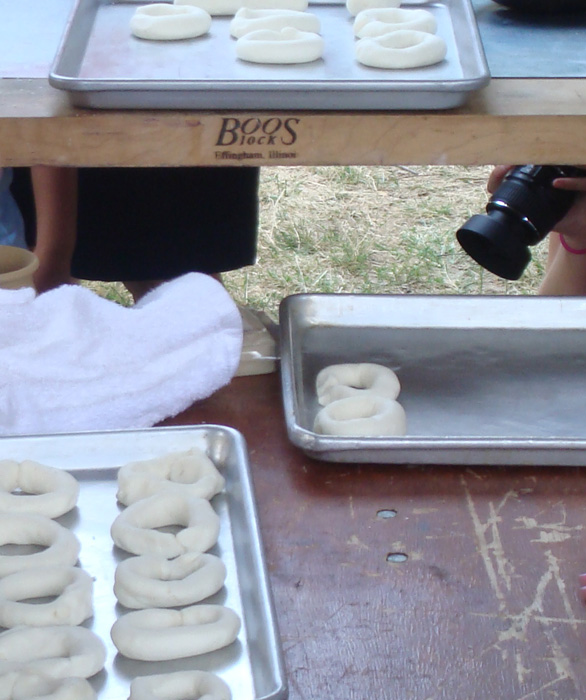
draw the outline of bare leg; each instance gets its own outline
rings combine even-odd
[[[39,293],[73,281],[71,277],[71,261],[76,242],[77,196],[77,170],[73,168],[65,168],[46,166],[33,166],[31,171],[35,201],[37,224],[37,241],[34,251],[39,259],[39,266],[34,278],[36,288]]]

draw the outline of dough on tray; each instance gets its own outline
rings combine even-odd
[[[57,522],[42,515],[0,513],[0,546],[8,544],[27,545],[39,545],[44,549],[28,554],[0,554],[0,577],[22,570],[42,566],[73,566],[77,561],[80,550],[80,544],[74,533]]]
[[[368,36],[379,36],[383,34],[401,29],[421,31],[433,34],[437,31],[437,21],[434,15],[426,9],[372,8],[361,11],[354,20],[353,29],[355,35],[360,38]]]
[[[210,499],[224,488],[225,480],[209,457],[201,449],[193,448],[186,451],[170,453],[162,457],[125,464],[119,469],[117,479],[118,485],[117,500],[125,505],[130,505],[139,500],[163,491],[171,492],[183,496],[190,496]]]
[[[243,5],[245,7],[255,9],[285,9],[303,11],[307,10],[308,6],[308,0],[244,0]]]
[[[386,398],[396,399],[400,392],[400,382],[395,372],[386,366],[375,363],[342,363],[328,366],[320,371],[316,378],[316,390],[319,403],[325,405],[339,399],[362,395],[366,390]]]
[[[366,391],[363,395],[336,400],[328,404],[317,413],[314,423],[314,431],[321,434],[349,437],[376,437],[403,436],[406,432],[406,418],[404,409],[396,400],[385,398]]]
[[[131,681],[129,700],[175,700],[181,698],[204,698],[208,700],[231,700],[232,696],[230,689],[224,681],[216,675],[209,672],[194,670],[196,671],[182,671],[138,677]]]
[[[57,625],[79,625],[93,615],[93,578],[85,571],[77,567],[52,566],[27,569],[11,574],[0,579],[0,626],[10,628],[22,625],[34,627]],[[48,598],[54,596],[54,599],[44,602],[29,602],[34,598]]]
[[[300,31],[292,27],[285,27],[279,31],[269,30],[257,30],[246,34],[236,41],[236,55],[242,60],[256,63],[277,64],[295,64],[312,62],[320,58],[323,54],[324,44],[322,37],[315,33]]]
[[[346,0],[346,7],[348,11],[352,16],[356,16],[361,11],[372,8],[398,8],[401,4],[401,0]]]
[[[64,626],[32,627],[20,626],[8,630],[0,634],[0,661],[12,662],[19,668],[36,672],[54,678],[68,678],[72,677],[89,678],[99,672],[104,666],[106,658],[106,648],[102,640],[92,631],[80,626]]]
[[[191,6],[200,8],[204,10],[212,16],[227,16],[235,14],[242,6],[243,4],[242,0],[174,0],[174,4],[180,6]]]
[[[87,680],[82,678],[73,678],[55,679],[35,672],[30,668],[20,668],[19,670],[9,671],[0,675],[0,689],[3,693],[0,697],[18,700],[96,700],[97,696],[95,691]]]
[[[51,518],[57,518],[75,508],[79,495],[79,484],[73,475],[64,470],[52,467],[28,460],[21,462],[10,460],[0,460],[0,510],[12,513],[34,513]]]
[[[130,28],[133,35],[141,39],[160,41],[181,40],[195,38],[208,32],[211,25],[211,16],[203,9],[191,6],[181,6],[164,3],[154,3],[149,5],[139,6],[135,11],[130,22]]]
[[[225,647],[236,639],[241,625],[239,616],[232,609],[219,605],[196,604],[179,610],[171,609],[155,609],[135,610],[119,617],[112,627],[111,632],[112,640],[119,651],[128,658],[146,661],[159,661],[177,659],[203,654]]]
[[[181,496],[170,492],[162,492],[135,502],[118,515],[111,526],[111,536],[117,546],[132,554],[156,554],[171,559],[187,552],[205,552],[217,543],[220,527],[220,519],[207,499]],[[170,526],[179,526],[178,532],[165,532],[158,530]]]
[[[446,57],[447,47],[445,42],[440,36],[413,30],[398,30],[376,37],[368,37],[358,40],[355,46],[356,59],[364,65],[377,68],[390,69],[412,69],[431,65],[441,62]]]
[[[190,552],[170,560],[161,556],[147,555],[130,557],[117,565],[115,573],[114,593],[119,602],[126,607],[136,609],[176,607],[192,605],[216,593],[223,586],[226,576],[226,566],[218,556],[204,553]]]
[[[285,27],[293,27],[301,31],[319,33],[321,28],[319,18],[313,14],[294,10],[278,9],[261,9],[241,8],[235,15],[230,24],[230,32],[233,37],[239,38],[246,34],[259,29],[268,29],[278,31]]]

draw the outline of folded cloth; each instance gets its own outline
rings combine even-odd
[[[32,289],[0,290],[0,435],[32,434],[149,427],[167,417],[175,415],[197,400],[205,398],[230,381],[238,367],[242,345],[242,320],[236,305],[220,283],[205,274],[189,273],[153,290],[133,307],[127,308],[102,298],[85,287],[66,285],[37,296]]]

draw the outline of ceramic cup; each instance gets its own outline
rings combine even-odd
[[[39,261],[35,254],[28,250],[22,248],[4,245],[0,245],[0,288],[9,289],[16,289],[24,287],[34,287],[33,276],[39,265]]]

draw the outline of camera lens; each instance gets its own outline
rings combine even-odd
[[[559,177],[573,177],[586,175],[582,169],[571,166],[547,166],[525,165],[513,168],[506,176],[487,204],[486,215],[474,215],[459,229],[456,235],[461,246],[475,261],[491,272],[505,279],[516,280],[520,278],[531,259],[529,247],[542,241],[559,220],[567,213],[575,198],[574,192],[552,188],[552,181]]]

